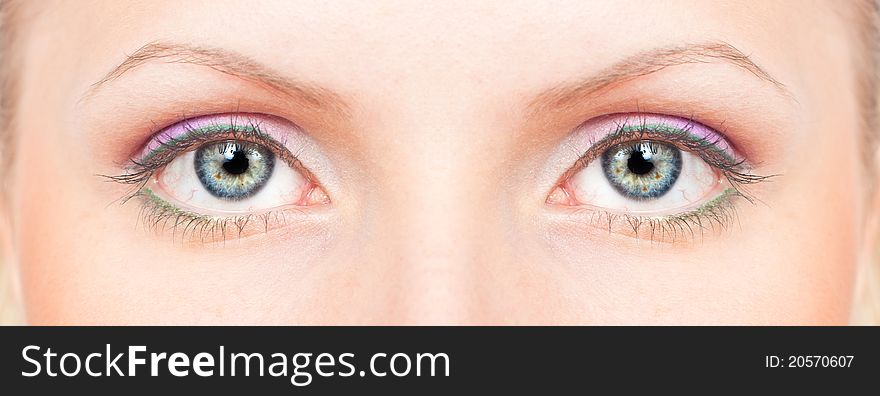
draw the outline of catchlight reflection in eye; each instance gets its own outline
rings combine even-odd
[[[234,113],[203,116],[180,121],[154,134],[122,176],[107,176],[112,181],[132,185],[134,189],[122,202],[138,197],[143,207],[140,212],[144,223],[158,230],[183,228],[172,235],[204,241],[226,240],[228,230],[235,230],[237,236],[244,236],[282,226],[292,219],[305,219],[306,209],[328,206],[331,201],[315,175],[300,161],[299,155],[310,154],[314,160],[321,157],[318,149],[298,126],[284,119],[268,115],[248,113]]]
[[[729,200],[740,195],[740,186],[766,179],[751,174],[746,162],[734,152],[731,145],[719,132],[697,122],[677,117],[651,114],[621,114],[601,117],[585,123],[575,132],[585,144],[584,153],[548,196],[547,204],[580,208],[627,216],[631,222],[634,216],[647,216],[656,219],[665,216],[678,216],[699,213],[706,204],[718,205],[720,199]]]
[[[204,145],[195,152],[194,166],[198,177],[205,189],[215,197],[232,200],[241,200],[251,196],[260,191],[266,184],[272,175],[275,165],[274,154],[268,149],[260,145],[242,141],[224,141]]]

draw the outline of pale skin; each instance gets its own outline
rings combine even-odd
[[[866,197],[854,52],[859,50],[847,21],[824,2],[578,1],[553,3],[448,1],[417,4],[408,1],[334,2],[128,2],[100,1],[47,3],[24,25],[13,176],[7,206],[11,216],[7,260],[15,263],[27,322],[34,324],[841,324],[849,320],[857,274],[872,234],[863,221],[873,212]],[[256,112],[296,122],[314,143],[303,159],[331,200],[310,215],[264,231],[190,240],[142,224],[140,201],[118,202],[130,189],[96,175],[118,175],[157,129],[191,115]],[[588,217],[563,215],[546,201],[561,176],[575,163],[564,144],[578,125],[601,115],[636,112],[689,117],[719,129],[743,153],[757,175],[780,175],[747,188],[757,201],[735,200],[736,219],[722,230],[710,229],[674,241],[613,231]],[[148,43],[212,49],[238,56],[275,74],[270,83],[208,65],[152,58],[104,79],[131,55]],[[707,45],[723,42],[744,54],[761,72],[718,56],[616,79],[607,72],[642,53],[658,58],[657,49]],[[557,103],[546,98],[586,81],[606,81]]]

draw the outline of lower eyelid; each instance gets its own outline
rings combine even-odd
[[[735,222],[737,215],[736,201],[744,195],[732,187],[726,189],[716,196],[697,207],[680,213],[661,216],[646,216],[611,212],[600,208],[584,207],[561,207],[554,211],[562,216],[559,220],[569,224],[594,228],[616,235],[660,243],[685,243],[702,241],[706,237],[721,233]]]
[[[121,176],[104,176],[112,181],[131,185],[131,190],[121,200],[121,204],[133,199],[140,204],[139,222],[149,229],[161,234],[173,236],[176,240],[197,241],[202,243],[245,238],[252,235],[269,233],[296,224],[307,226],[306,233],[325,227],[325,218],[333,212],[301,205],[300,199],[318,200],[322,207],[330,203],[329,198],[310,170],[301,163],[297,155],[307,153],[310,162],[327,172],[323,157],[305,133],[289,121],[275,117],[257,114],[203,116],[192,120],[181,121],[155,134],[134,158],[133,162]],[[180,202],[182,189],[169,190],[161,186],[161,179],[168,165],[206,145],[229,140],[248,141],[270,149],[277,159],[274,180],[280,175],[280,164],[288,164],[290,174],[298,175],[303,179],[289,180],[282,185],[304,185],[303,192],[308,197],[279,196],[283,205],[258,205],[265,200],[256,196],[256,203],[243,201],[227,202],[222,205],[198,205],[191,207],[185,202]],[[280,192],[267,188],[263,193],[276,193]],[[187,168],[193,161],[182,159]],[[238,210],[224,210],[231,207]],[[189,136],[193,132],[199,136]]]
[[[618,202],[610,203],[598,197],[615,191],[609,186],[605,185],[601,186],[600,191],[593,189],[586,194],[597,194],[579,196],[579,193],[583,193],[584,188],[578,186],[569,181],[559,186],[566,198],[571,200],[559,203],[547,201],[551,205],[558,205],[596,210],[602,210],[612,214],[651,217],[662,217],[676,215],[693,211],[710,201],[724,194],[729,190],[741,193],[739,187],[731,183],[720,171],[717,177],[712,179],[710,188],[706,190],[699,196],[687,196],[686,189],[675,187],[662,196],[643,200],[634,200],[622,196],[618,197]],[[700,176],[689,175],[693,178]]]
[[[311,213],[306,209],[291,207],[276,208],[257,213],[228,216],[217,216],[195,213],[179,207],[156,195],[150,188],[144,187],[136,195],[142,202],[140,220],[147,229],[154,232],[158,235],[170,234],[173,239],[188,242],[210,243],[227,241],[231,239],[242,239],[254,235],[265,234],[295,224],[314,223],[313,219],[302,215]]]
[[[569,144],[579,157],[553,185],[547,200],[550,216],[554,221],[576,230],[580,227],[584,232],[601,231],[627,238],[665,243],[678,243],[692,241],[702,241],[704,237],[721,233],[736,221],[740,197],[751,203],[752,199],[740,186],[766,179],[749,173],[751,168],[722,134],[695,122],[661,115],[621,115],[617,114],[598,118],[584,123],[569,137]],[[717,186],[706,189],[703,197],[676,196],[675,202],[691,201],[693,205],[673,207],[673,201],[657,204],[663,196],[646,204],[619,202],[612,205],[582,204],[571,196],[571,187],[566,187],[571,179],[600,159],[605,151],[617,146],[636,141],[654,141],[675,146],[683,152],[688,151],[695,160],[717,172]],[[684,125],[693,125],[692,129],[674,128],[667,124],[671,118]],[[561,200],[558,195],[552,200],[553,194],[561,194],[564,204],[556,205],[552,202]],[[592,185],[597,179],[594,175],[586,177]],[[628,124],[621,125],[621,118],[629,119]],[[594,188],[580,189],[589,194]],[[698,185],[712,186],[704,181]],[[688,180],[702,180],[688,176]]]

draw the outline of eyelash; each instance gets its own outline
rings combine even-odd
[[[232,117],[228,124],[215,123],[195,129],[185,121],[182,121],[185,132],[179,136],[162,141],[158,141],[158,145],[141,159],[132,159],[126,172],[120,175],[99,175],[110,181],[133,186],[130,192],[121,198],[120,202],[124,204],[135,198],[143,199],[139,217],[148,229],[159,233],[170,230],[173,237],[177,236],[178,227],[183,227],[180,238],[185,241],[189,232],[190,238],[195,237],[202,242],[209,240],[226,240],[228,230],[237,230],[240,237],[251,223],[263,224],[263,229],[266,233],[272,224],[285,224],[287,212],[299,212],[296,208],[288,207],[255,214],[221,217],[205,215],[186,211],[159,197],[146,185],[157,173],[181,154],[196,149],[202,145],[224,140],[237,140],[249,143],[263,145],[313,183],[317,184],[314,177],[284,145],[262,131],[260,122],[239,123],[239,117]]]
[[[698,124],[693,120],[688,118],[685,127],[677,127],[660,123],[649,124],[644,121],[637,124],[617,123],[613,131],[601,139],[590,144],[590,148],[576,161],[575,165],[562,176],[556,185],[560,185],[598,158],[606,150],[619,144],[644,140],[656,140],[673,145],[680,149],[697,155],[711,167],[721,172],[722,176],[728,181],[729,187],[716,197],[697,208],[683,213],[663,216],[649,216],[633,215],[589,208],[575,208],[574,212],[590,212],[590,223],[604,225],[610,233],[616,225],[622,225],[632,231],[632,235],[639,236],[645,226],[650,230],[649,239],[654,243],[656,235],[660,234],[659,241],[669,240],[675,242],[680,234],[684,234],[692,240],[696,239],[695,229],[699,231],[702,240],[705,231],[716,232],[716,227],[720,230],[726,229],[737,217],[735,198],[742,198],[752,204],[758,200],[746,191],[743,186],[766,181],[780,175],[756,175],[750,172],[750,168],[744,159],[735,159],[719,148],[726,145],[721,137],[714,140],[709,140],[698,138],[689,132]],[[638,119],[645,120],[641,115],[635,115]]]
[[[624,224],[637,236],[645,226],[650,229],[650,240],[654,241],[658,232],[662,241],[670,238],[674,242],[680,234],[686,233],[694,240],[696,228],[702,238],[708,226],[713,233],[717,227],[724,230],[737,216],[733,199],[741,197],[753,204],[756,200],[741,187],[765,181],[779,175],[763,176],[752,174],[744,159],[734,159],[718,147],[723,143],[720,137],[714,141],[697,138],[689,132],[696,122],[689,119],[686,127],[676,127],[657,123],[649,125],[645,122],[634,124],[617,123],[613,132],[593,144],[559,180],[561,184],[588,165],[609,148],[626,142],[644,140],[657,140],[674,145],[680,149],[697,155],[711,167],[720,171],[731,185],[717,197],[695,209],[684,213],[665,216],[640,216],[594,209],[579,208],[575,211],[590,211],[590,223],[606,224],[610,233],[616,224]],[[180,237],[185,239],[187,234],[196,235],[203,241],[208,238],[226,240],[227,229],[238,230],[239,237],[254,220],[263,224],[266,232],[271,224],[285,222],[284,212],[298,210],[289,208],[239,216],[217,217],[188,212],[160,198],[146,185],[156,173],[182,153],[192,150],[204,144],[230,139],[264,145],[311,181],[316,183],[310,172],[283,145],[261,130],[259,122],[237,123],[235,117],[227,124],[214,124],[195,129],[184,122],[185,133],[178,137],[158,142],[158,146],[141,159],[133,159],[125,174],[113,176],[100,175],[110,181],[135,186],[120,200],[123,204],[136,197],[143,199],[140,217],[149,230],[161,232],[170,229],[175,236],[179,227],[183,227]]]

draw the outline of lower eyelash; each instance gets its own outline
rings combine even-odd
[[[173,238],[184,241],[197,240],[203,243],[220,241],[225,242],[228,232],[234,232],[237,237],[241,237],[254,231],[261,232],[267,232],[276,226],[283,226],[286,222],[285,212],[295,210],[291,208],[280,209],[257,214],[224,217],[212,216],[194,213],[179,208],[157,196],[151,189],[145,187],[138,190],[131,198],[137,197],[142,200],[141,212],[139,217],[146,228],[151,231],[161,234],[170,231]]]
[[[701,241],[707,232],[716,233],[724,230],[736,221],[737,216],[735,200],[739,198],[744,198],[751,201],[748,197],[735,188],[730,187],[713,199],[693,210],[678,214],[663,216],[642,216],[611,212],[599,209],[587,208],[581,208],[576,211],[590,211],[590,223],[607,229],[609,233],[615,232],[641,238],[648,239],[652,242],[693,242],[699,237]]]
[[[606,150],[613,146],[631,141],[654,140],[673,145],[684,151],[694,153],[711,167],[719,171],[722,177],[728,182],[728,186],[721,194],[697,208],[683,213],[665,216],[647,216],[608,211],[595,208],[582,208],[576,210],[589,212],[589,222],[608,230],[654,241],[676,242],[685,239],[693,241],[699,236],[701,240],[707,232],[715,233],[725,229],[734,222],[737,217],[735,201],[740,198],[750,203],[758,201],[743,186],[767,181],[779,175],[769,175],[765,176],[752,174],[744,160],[736,158],[722,148],[730,146],[720,137],[715,140],[698,137],[691,133],[691,128],[698,123],[689,120],[685,127],[678,127],[659,122],[649,123],[641,114],[637,116],[642,122],[632,124],[622,123],[615,124],[615,129],[601,139],[590,143],[590,149],[578,160],[581,165],[571,169],[561,179],[566,180],[573,174],[595,160]]]
[[[295,156],[282,143],[262,130],[262,122],[250,120],[245,117],[231,117],[229,121],[221,119],[217,122],[196,126],[184,121],[185,134],[161,140],[151,152],[137,159],[132,159],[121,175],[97,175],[111,181],[132,187],[118,201],[123,204],[136,197],[141,205],[139,220],[147,229],[160,234],[168,232],[176,239],[206,242],[211,241],[225,241],[228,236],[242,237],[257,232],[268,232],[270,228],[283,227],[296,208],[288,207],[262,212],[221,217],[194,213],[181,208],[161,198],[147,186],[159,170],[180,154],[192,150],[201,145],[222,140],[236,140],[251,144],[259,144],[271,150],[282,160],[311,177]]]

